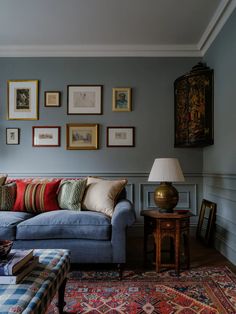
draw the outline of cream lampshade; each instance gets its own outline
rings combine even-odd
[[[160,185],[156,188],[154,196],[154,200],[156,204],[160,209],[160,212],[167,213],[172,213],[174,208],[177,204],[179,199],[178,195],[178,191],[172,186],[172,182],[180,182],[184,181],[184,177],[179,163],[178,159],[174,158],[159,158],[155,159],[151,171],[149,175],[148,181],[153,182],[160,182]]]

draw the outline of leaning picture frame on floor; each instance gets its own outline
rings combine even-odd
[[[8,120],[38,120],[38,90],[39,80],[10,80],[7,82],[8,90]]]
[[[196,238],[200,240],[206,244],[208,246],[212,245],[213,239],[213,232],[215,227],[216,211],[217,206],[216,203],[210,201],[203,198],[202,202],[199,217],[196,234]]]

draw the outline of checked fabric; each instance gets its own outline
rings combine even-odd
[[[69,251],[56,249],[51,250],[34,250],[34,255],[39,256],[39,264],[30,274],[26,276],[20,284],[14,285],[0,285],[0,313],[3,314],[19,313],[26,314],[36,314],[44,313],[63,281],[67,276],[70,266],[69,255]]]

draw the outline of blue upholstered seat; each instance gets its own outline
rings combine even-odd
[[[87,211],[59,210],[39,214],[30,219],[20,223],[17,228],[16,239],[19,240],[54,239],[73,239],[106,240],[110,240],[111,236],[111,219],[103,214],[102,213]]]
[[[0,239],[15,240],[16,232],[16,226],[20,223],[32,217],[33,215],[29,213],[23,212],[4,211],[0,211]]]

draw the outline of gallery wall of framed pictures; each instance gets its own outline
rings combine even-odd
[[[81,115],[103,115],[103,85],[67,85],[67,111],[65,115],[78,115],[78,122],[70,122],[65,125],[36,125],[32,126],[32,147],[61,147],[61,132],[65,132],[66,142],[65,148],[68,150],[95,150],[99,149],[99,130],[107,130],[104,132],[106,147],[135,147],[135,126],[114,126],[103,127],[93,118],[90,123],[81,123],[79,117]],[[40,120],[39,111],[39,80],[9,80],[7,83],[7,119],[11,121],[11,126],[6,128],[6,145],[20,145],[20,128],[13,128],[13,120],[19,120],[23,121],[32,120]],[[121,120],[118,113],[123,112],[127,113],[132,111],[132,89],[129,87],[116,87],[112,89],[112,96],[110,110],[117,115],[117,121]],[[42,110],[55,110],[62,105],[62,92],[58,90],[46,90],[44,93]]]

